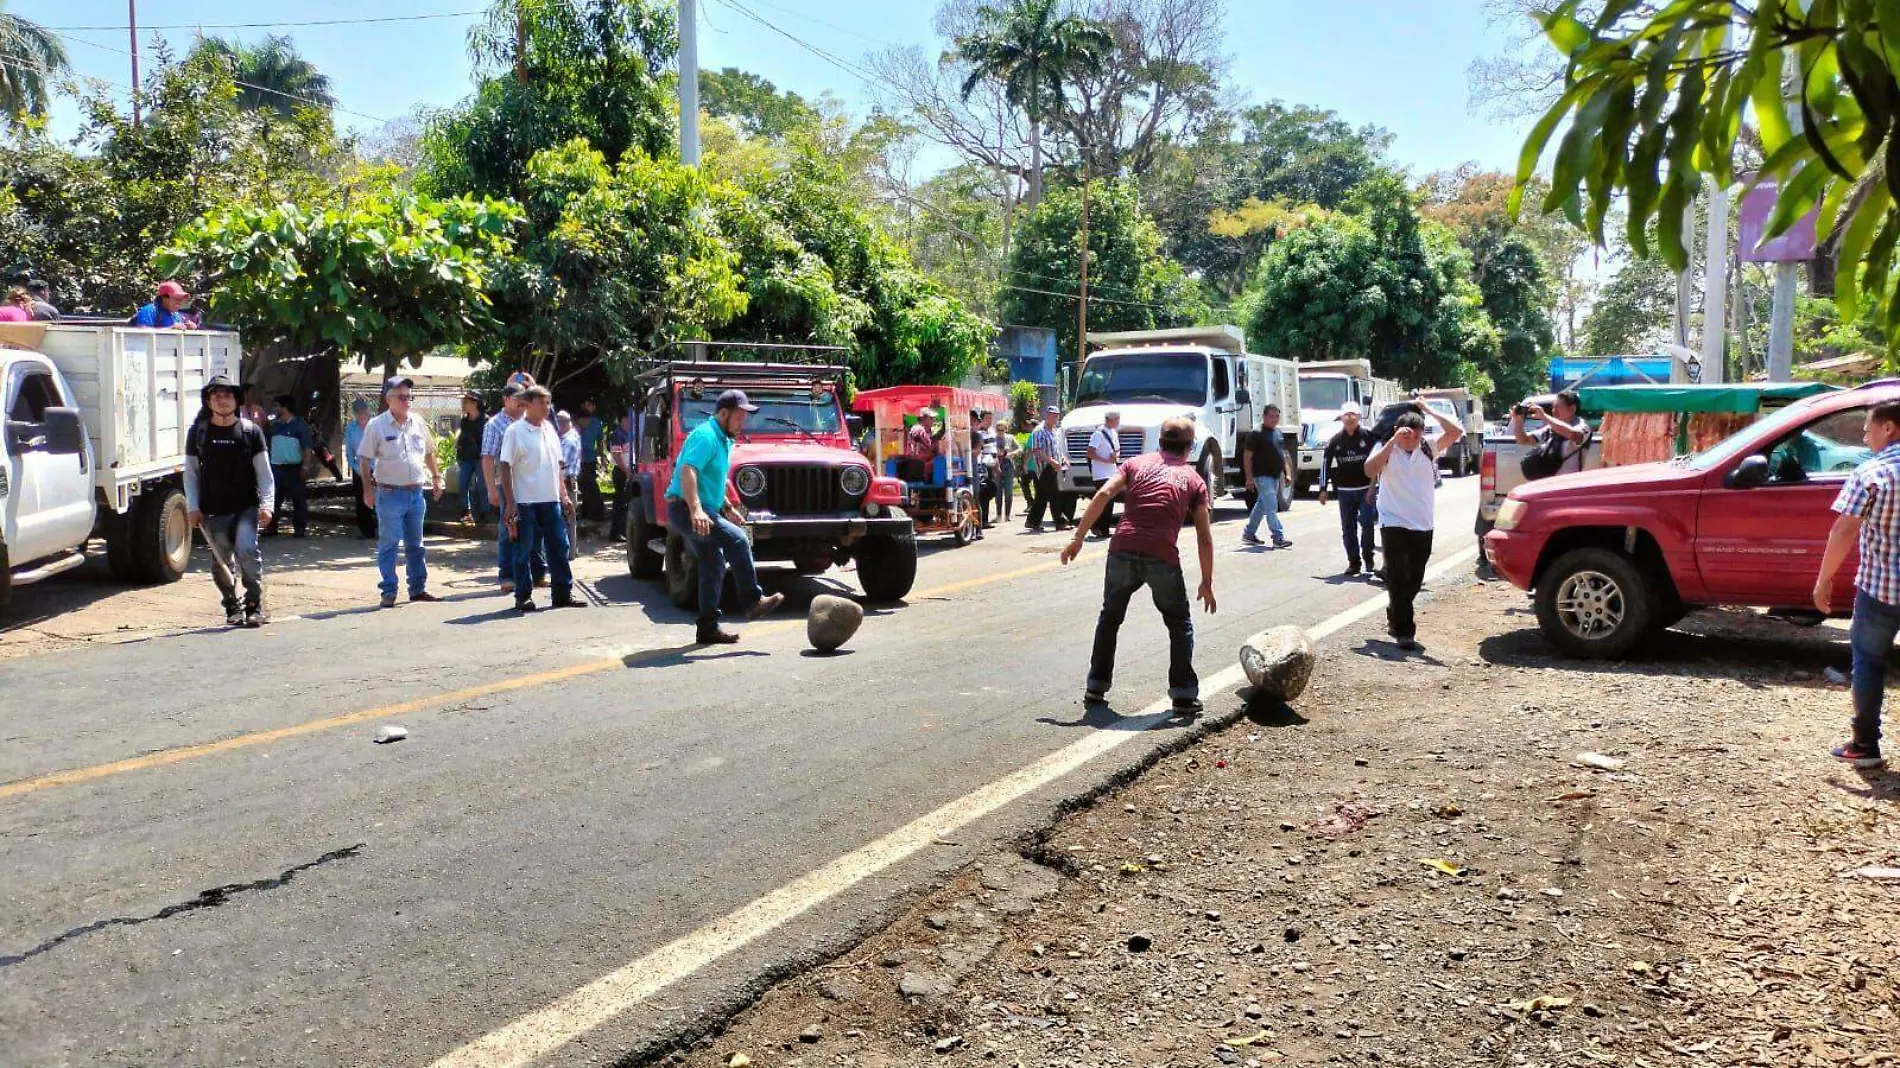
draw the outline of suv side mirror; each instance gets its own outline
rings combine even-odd
[[[1757,488],[1768,483],[1771,476],[1771,470],[1768,458],[1764,455],[1756,454],[1744,458],[1740,463],[1727,477],[1726,483],[1729,488],[1740,489]]]
[[[77,455],[83,453],[86,439],[84,424],[77,408],[50,407],[44,410],[42,425],[46,443],[46,451],[55,455]]]
[[[1236,404],[1247,405],[1252,403],[1252,398],[1249,390],[1243,387],[1236,390],[1235,395]]]

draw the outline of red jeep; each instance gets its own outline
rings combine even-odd
[[[873,601],[898,601],[910,591],[916,574],[917,556],[911,520],[899,509],[905,493],[902,481],[875,476],[867,459],[853,449],[848,423],[840,404],[844,367],[712,361],[679,361],[656,366],[637,377],[643,400],[634,412],[635,459],[627,533],[628,568],[635,578],[663,577],[671,601],[681,608],[697,607],[696,560],[681,535],[666,528],[665,494],[683,438],[712,415],[715,399],[727,388],[743,389],[760,410],[752,415],[732,454],[730,487],[750,515],[749,532],[758,561],[791,561],[802,574],[814,574],[855,559],[864,593]]]
[[[1750,606],[1813,613],[1812,592],[1834,515],[1830,507],[1848,474],[1871,454],[1862,443],[1864,417],[1877,404],[1900,402],[1900,384],[1891,380],[1796,401],[1703,451],[1667,462],[1605,468],[1519,485],[1503,503],[1483,546],[1495,570],[1515,586],[1534,591],[1537,616],[1547,639],[1569,655],[1594,658],[1618,658],[1698,606]],[[1832,603],[1839,614],[1851,610],[1855,567],[1852,558],[1837,577]]]

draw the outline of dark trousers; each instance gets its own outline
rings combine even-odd
[[[308,510],[307,495],[301,464],[287,465],[272,466],[275,483],[275,497],[272,521],[269,525],[269,531],[275,534],[284,519],[284,503],[287,497],[292,503],[294,530],[300,537],[307,532]]]
[[[988,468],[983,468],[980,473],[977,488],[977,498],[980,518],[984,526],[991,525],[992,504],[997,505],[996,511],[999,519],[1001,510],[998,496],[997,481]]]
[[[556,602],[568,601],[572,595],[572,577],[569,565],[567,523],[559,502],[517,504],[517,537],[514,541],[513,577],[516,602],[530,600],[534,586],[536,571],[544,568],[550,576],[553,596]]]
[[[616,465],[613,472],[612,481],[614,497],[612,511],[610,540],[621,540],[626,536],[629,517],[630,496],[628,491],[629,473]]]
[[[1087,688],[1092,692],[1105,694],[1111,688],[1119,630],[1133,595],[1147,585],[1156,609],[1160,612],[1169,635],[1169,695],[1176,700],[1198,699],[1198,678],[1193,667],[1193,623],[1181,566],[1146,554],[1127,551],[1111,551],[1106,562],[1104,598],[1094,638]]]
[[[1398,639],[1413,639],[1416,635],[1414,601],[1421,588],[1432,548],[1433,532],[1387,526],[1381,531],[1386,555],[1386,582],[1390,602],[1387,611],[1389,634]]]
[[[1060,490],[1059,471],[1051,464],[1040,469],[1035,480],[1036,492],[1030,504],[1026,524],[1031,527],[1041,526],[1046,512],[1061,527],[1073,524],[1073,499],[1068,499],[1065,508],[1065,499]]]
[[[1854,710],[1853,740],[1869,746],[1877,746],[1881,735],[1881,720],[1888,661],[1896,635],[1900,633],[1900,608],[1878,600],[1857,589],[1850,629],[1850,643],[1852,651],[1851,691]]]
[[[580,476],[580,517],[598,522],[606,516],[604,499],[599,486],[597,463],[584,460]]]
[[[376,514],[373,506],[364,501],[364,483],[359,472],[353,471],[351,476],[352,488],[355,510],[355,520],[361,534],[364,538],[376,538],[378,529]]]
[[[1343,545],[1349,565],[1358,569],[1362,564],[1369,569],[1375,567],[1375,531],[1377,520],[1377,511],[1370,501],[1370,488],[1332,490],[1337,496]]]
[[[1117,497],[1110,500],[1099,519],[1092,529],[1093,533],[1099,537],[1107,537],[1112,534],[1115,523],[1114,509]],[[1099,492],[1100,488],[1105,485],[1107,480],[1098,480],[1095,485],[1095,489]]]
[[[705,535],[698,534],[693,525],[689,507],[678,498],[667,498],[667,520],[669,529],[680,532],[697,561],[698,595],[697,623],[702,632],[708,631],[717,625],[720,598],[727,569],[732,570],[741,605],[750,607],[766,596],[758,583],[751,545],[742,529],[721,515],[711,515],[711,530]]]

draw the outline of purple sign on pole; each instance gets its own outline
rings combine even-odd
[[[1768,222],[1773,213],[1779,191],[1777,184],[1770,179],[1748,190],[1741,200],[1738,227],[1739,258],[1745,262],[1798,262],[1811,260],[1815,257],[1817,207],[1797,220],[1784,234],[1764,240]]]

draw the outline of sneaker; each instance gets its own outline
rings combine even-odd
[[[233,608],[226,611],[226,622],[228,626],[235,627],[243,626],[245,622],[245,614],[239,609]]]
[[[526,613],[531,613],[539,610],[537,605],[530,599],[523,598],[515,600],[514,609],[519,612]]]
[[[1086,689],[1083,699],[1084,706],[1099,705],[1103,705],[1107,703],[1106,692],[1093,689]]]
[[[755,620],[769,613],[779,607],[785,599],[783,593],[775,593],[763,597],[749,608],[746,613],[746,619]]]
[[[1884,757],[1880,754],[1878,743],[1866,744],[1855,741],[1850,741],[1834,748],[1831,754],[1837,759],[1856,767],[1867,768],[1885,765]]]
[[[1414,652],[1422,650],[1422,646],[1414,638],[1406,637],[1401,637],[1396,639],[1396,644],[1399,649],[1406,652]]]
[[[391,608],[395,607],[397,603],[397,597],[393,594],[382,596],[380,600],[380,607],[385,608]]]
[[[441,601],[439,597],[426,591],[422,591],[410,594],[408,599],[413,603],[433,603]]]
[[[567,597],[558,597],[553,600],[552,607],[557,608],[584,608],[589,607],[588,602],[569,596]]]
[[[267,619],[261,609],[252,609],[243,615],[243,625],[248,628],[255,629],[261,627],[267,623]]]
[[[1265,544],[1258,536],[1253,534],[1243,533],[1240,540],[1245,544],[1255,546],[1259,546]]]
[[[1358,577],[1361,573],[1361,565],[1357,563],[1350,563],[1344,573],[1345,577]]]
[[[1371,572],[1369,577],[1381,583],[1387,582],[1387,577],[1385,569],[1379,568]]]
[[[1197,698],[1178,698],[1173,701],[1172,710],[1175,715],[1196,716],[1202,714],[1204,707],[1202,701]]]
[[[1026,524],[1024,528],[1026,532],[1037,534],[1043,533],[1044,529],[1042,524]]]
[[[1291,548],[1294,544],[1291,540],[1281,537],[1274,539],[1273,544],[1274,548],[1279,549]]]
[[[703,645],[720,645],[737,643],[740,639],[739,635],[726,631],[715,626],[709,629],[705,628],[697,629],[695,643]]]

